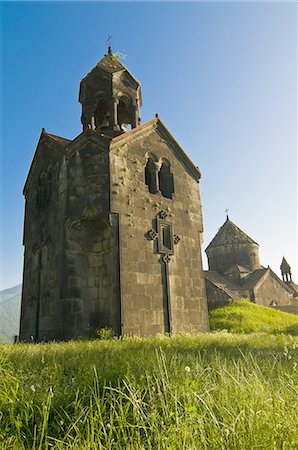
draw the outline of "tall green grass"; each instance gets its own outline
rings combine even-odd
[[[0,345],[1,372],[0,380],[0,449],[6,449],[141,449],[199,449],[230,450],[275,449],[292,450],[298,448],[298,366],[298,338],[284,335],[233,335],[226,332],[193,336],[158,337],[153,339],[137,338],[126,338],[121,340],[40,344]]]
[[[225,329],[230,332],[239,333],[251,333],[255,332],[276,333],[285,333],[298,336],[298,315],[291,314],[268,307],[258,305],[248,300],[243,299],[225,306],[214,309],[209,312],[211,330],[221,330]]]

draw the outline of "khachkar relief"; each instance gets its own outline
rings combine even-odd
[[[174,246],[180,242],[180,237],[173,233],[172,223],[167,219],[168,215],[167,211],[161,210],[153,221],[153,227],[146,233],[147,239],[152,240],[153,242],[153,252],[160,255],[160,260],[162,273],[163,295],[163,302],[164,318],[165,332],[171,334],[172,332],[171,296],[170,293],[169,270],[169,264],[171,260],[171,256],[174,255]]]

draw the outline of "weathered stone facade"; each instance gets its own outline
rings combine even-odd
[[[260,264],[258,244],[241,230],[227,217],[226,221],[209,245],[206,249],[208,260],[209,270],[205,271],[206,289],[208,304],[211,306],[221,305],[242,298],[247,298],[256,303],[265,306],[280,307],[284,307],[296,305],[295,295],[293,289],[286,283],[281,280],[269,267],[265,268]]]
[[[141,105],[141,85],[112,54],[111,50],[81,82],[80,92],[83,132],[72,141],[42,131],[24,189],[26,201],[24,235],[25,254],[21,322],[21,340],[33,340],[69,339],[79,335],[87,335],[98,328],[109,327],[118,335],[138,335],[147,336],[159,333],[195,332],[208,330],[207,304],[201,258],[201,238],[203,230],[199,189],[200,173],[158,117],[142,125],[139,119],[139,109]]]

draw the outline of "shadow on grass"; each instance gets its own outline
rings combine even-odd
[[[294,336],[298,336],[298,324],[295,324],[289,327],[285,330],[285,334],[288,334]]]

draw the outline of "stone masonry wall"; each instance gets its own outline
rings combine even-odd
[[[63,334],[65,339],[78,335],[91,334],[94,330],[107,326],[113,328],[118,334],[120,324],[118,254],[118,228],[117,219],[109,215],[109,159],[107,146],[96,137],[86,140],[88,141],[79,142],[77,148],[72,149],[72,154],[68,161],[68,194],[67,217],[65,223],[65,242],[63,268],[63,279],[61,285],[61,296],[63,303]]]
[[[286,291],[274,277],[268,274],[260,284],[254,290],[255,303],[265,306],[270,306],[270,302],[276,302],[276,306],[290,305],[292,301],[292,295]]]
[[[63,155],[55,147],[55,143],[46,141],[42,145],[42,152],[35,169],[35,176],[31,183],[30,188],[26,193],[24,237],[25,254],[20,335],[22,340],[37,340],[59,338],[59,331],[61,327],[61,315],[59,290],[60,280],[61,250],[63,243],[63,231],[61,227],[64,215],[64,200],[63,195],[60,191],[60,180],[63,163]],[[38,205],[39,177],[41,172],[50,166],[52,170],[51,195],[48,201],[43,206]]]
[[[235,264],[242,266],[252,271],[260,268],[259,253],[259,248],[257,244],[248,243],[250,244],[243,243],[241,244],[234,244],[228,245],[228,244],[208,249],[208,262],[209,270],[213,270],[223,274],[228,270]]]
[[[120,216],[120,257],[121,287],[122,329],[123,334],[152,335],[165,332],[163,297],[165,289],[160,256],[154,252],[154,243],[146,238],[148,230],[153,229],[156,216],[162,209],[168,213],[167,219],[172,223],[173,233],[179,236],[180,241],[174,248],[174,252],[168,265],[172,315],[172,329],[174,333],[181,332],[208,331],[207,305],[201,259],[200,241],[202,229],[201,207],[198,184],[177,159],[164,138],[153,128],[134,137],[131,141],[123,137],[114,140],[111,147],[111,210]],[[171,165],[171,170],[174,176],[175,193],[172,199],[166,198],[159,193],[155,194],[149,193],[144,174],[148,151],[154,154],[158,159],[167,158]]]

